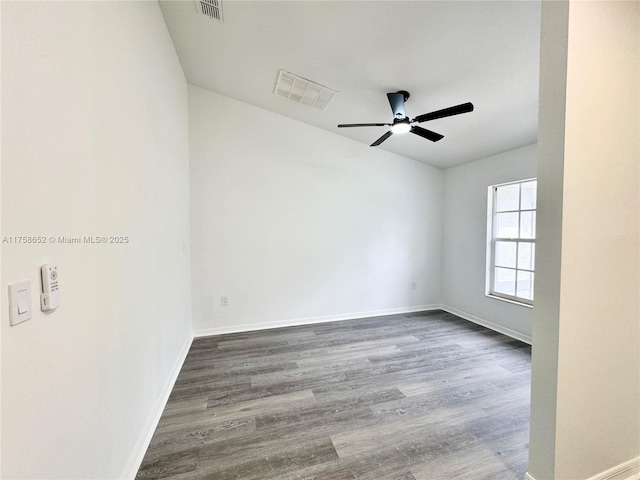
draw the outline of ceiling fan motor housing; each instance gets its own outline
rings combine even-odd
[[[438,133],[413,124],[460,114],[470,112],[474,110],[473,104],[469,102],[424,114],[411,119],[406,116],[404,105],[410,96],[409,92],[401,90],[394,93],[387,93],[388,100],[393,113],[394,118],[392,123],[371,123],[349,124],[339,124],[338,128],[350,127],[388,126],[392,128],[371,144],[372,147],[379,145],[394,134],[400,134],[409,132],[433,142],[440,141],[444,136]]]

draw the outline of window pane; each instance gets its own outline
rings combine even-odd
[[[532,209],[536,209],[536,195],[537,181],[532,181],[521,184],[521,209],[526,210]]]
[[[535,257],[535,245],[531,243],[520,242],[518,245],[518,249],[517,268],[520,269],[533,270],[535,262],[534,255]]]
[[[520,238],[526,238],[531,239],[535,238],[535,226],[536,212],[521,212],[520,234]]]
[[[488,224],[488,232],[492,234],[491,242],[487,244],[491,250],[490,255],[491,265],[487,266],[491,274],[489,278],[491,284],[488,289],[494,295],[527,303],[533,302],[534,284],[536,222],[537,181],[533,179],[509,184],[491,186],[489,199],[491,211]]]
[[[515,286],[516,274],[515,270],[511,270],[497,267],[494,271],[494,291],[497,293],[501,293],[511,295],[513,296],[515,293]]]
[[[518,238],[518,213],[500,213],[496,215],[497,224],[496,237],[501,238]]]
[[[514,185],[509,185],[497,187],[496,200],[496,211],[517,210],[519,209],[519,197],[520,187],[519,183]]]
[[[517,242],[508,242],[498,241],[496,242],[495,259],[495,265],[500,266],[514,268],[516,267],[516,254]]]
[[[517,296],[526,299],[533,300],[534,274],[530,272],[517,271]]]

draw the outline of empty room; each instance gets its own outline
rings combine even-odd
[[[640,1],[169,1],[4,1],[0,2],[1,250],[0,476],[4,479],[475,480],[640,480]]]

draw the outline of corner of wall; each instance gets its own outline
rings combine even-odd
[[[148,448],[173,388],[193,342],[192,336],[184,345],[171,371],[165,384],[162,389],[162,393],[153,407],[127,462],[120,477],[123,480],[129,480],[135,478]]]

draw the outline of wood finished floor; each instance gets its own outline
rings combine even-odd
[[[528,447],[530,374],[530,346],[441,311],[435,311],[198,338],[194,341],[136,478],[140,479],[343,480],[505,480],[522,479],[527,469]]]

